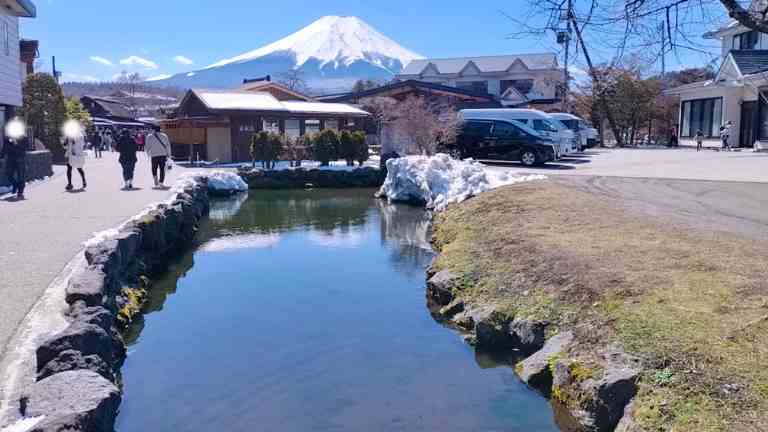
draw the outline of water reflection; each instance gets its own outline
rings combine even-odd
[[[120,432],[160,430],[206,431],[215,430],[238,431],[268,430],[291,431],[468,431],[489,430],[556,431],[548,403],[522,385],[510,368],[483,369],[492,362],[474,351],[449,331],[434,322],[424,304],[424,269],[433,257],[429,244],[429,216],[419,209],[387,205],[372,198],[373,191],[254,192],[235,213],[202,224],[199,236],[200,247],[180,260],[163,280],[158,280],[144,315],[126,334],[130,353],[123,371],[125,396],[117,426]]]

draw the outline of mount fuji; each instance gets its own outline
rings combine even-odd
[[[270,75],[278,80],[280,75],[293,70],[298,71],[309,88],[314,92],[347,91],[358,79],[389,80],[411,61],[423,57],[404,48],[357,17],[337,16],[326,16],[293,34],[261,48],[219,61],[203,69],[150,81],[154,84],[187,88],[199,87],[212,88],[233,88],[242,85],[244,79]]]

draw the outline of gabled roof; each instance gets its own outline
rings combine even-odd
[[[742,75],[750,75],[763,72],[768,71],[768,50],[731,50],[729,55],[737,66]]]
[[[516,61],[520,61],[526,68],[533,70],[552,69],[557,67],[557,59],[555,54],[551,53],[540,53],[538,54],[529,54],[494,56],[449,58],[435,59],[418,59],[411,62],[404,68],[400,75],[417,75],[421,74],[430,66],[434,67],[440,74],[458,74],[472,62],[481,72],[506,72]]]
[[[280,83],[266,80],[254,80],[245,82],[242,87],[240,87],[241,90],[255,92],[253,91],[262,92],[267,92],[272,88],[285,93],[303,101],[311,101],[311,98]]]
[[[361,92],[338,95],[334,95],[318,98],[321,100],[339,102],[355,101],[360,99],[377,96],[394,91],[412,88],[415,89],[423,89],[461,97],[480,99],[491,101],[495,100],[493,95],[486,93],[481,93],[470,90],[453,87],[435,83],[415,80],[405,80],[367,90]]]
[[[103,97],[85,95],[80,100],[90,100],[93,104],[97,105],[109,115],[116,117],[127,118],[133,118],[133,116],[128,105],[115,100]]]
[[[240,90],[225,90],[191,89],[182,101],[182,106],[192,95],[202,102],[210,112],[225,111],[257,111],[280,112],[295,114],[315,114],[338,115],[365,116],[370,115],[366,112],[346,104],[299,101],[280,101],[271,94],[266,92],[259,92]]]

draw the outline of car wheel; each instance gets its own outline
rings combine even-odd
[[[534,166],[538,163],[538,159],[536,153],[530,150],[524,150],[521,156],[521,161],[523,165],[528,166]]]

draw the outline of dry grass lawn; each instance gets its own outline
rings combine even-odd
[[[628,213],[594,196],[546,181],[511,186],[483,194],[437,216],[434,241],[442,253],[437,264],[464,276],[459,295],[470,303],[496,303],[511,315],[551,320],[559,328],[574,329],[580,342],[577,355],[589,365],[599,350],[617,341],[627,351],[641,358],[644,368],[635,416],[648,430],[695,431],[768,431],[768,245],[724,233],[696,232]]]

